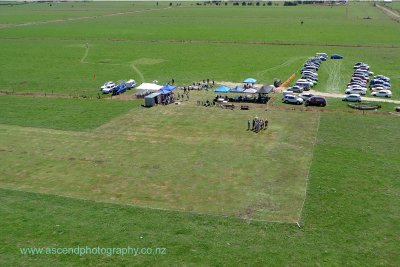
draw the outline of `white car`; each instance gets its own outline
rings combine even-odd
[[[353,94],[366,95],[366,89],[362,88],[352,87],[353,88],[349,88],[345,90],[345,93],[348,94]]]
[[[315,96],[313,94],[309,93],[303,93],[299,95],[298,96],[304,100],[306,100],[312,97],[313,96]]]
[[[372,91],[373,90],[376,91],[385,90],[389,90],[390,92],[391,88],[383,85],[374,85],[370,87]]]
[[[111,81],[106,83],[102,86],[101,87],[100,89],[103,93],[107,94],[111,92],[115,87],[116,86],[114,82]]]
[[[351,95],[347,95],[342,98],[342,101],[357,102],[361,102],[361,96],[358,94],[349,94]]]
[[[127,81],[126,84],[128,89],[134,88],[136,85],[136,81],[132,79],[131,79]]]
[[[381,91],[376,91],[371,93],[372,96],[379,97],[384,97],[391,98],[392,96],[392,94],[390,90],[379,90]]]
[[[284,97],[287,95],[293,95],[293,91],[289,91],[285,90],[286,91],[282,91],[283,96],[282,100],[284,100]]]
[[[302,93],[304,91],[303,87],[301,87],[297,85],[296,85],[292,87],[287,89],[287,91],[290,91],[296,93]]]
[[[298,80],[297,80],[295,85],[303,88],[303,90],[310,90],[310,89],[314,84],[304,79],[300,79]]]
[[[289,103],[301,105],[304,101],[302,98],[294,95],[285,95],[283,99],[284,104],[285,103]]]

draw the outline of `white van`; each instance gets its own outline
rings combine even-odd
[[[310,90],[313,85],[313,84],[308,81],[304,79],[299,79],[296,83],[295,85],[301,87],[303,87],[303,90],[308,91],[306,90]]]

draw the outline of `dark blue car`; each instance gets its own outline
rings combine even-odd
[[[337,54],[333,54],[329,57],[332,59],[343,59],[343,56]]]

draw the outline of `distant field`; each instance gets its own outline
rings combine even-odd
[[[389,4],[385,4],[386,6],[395,10],[399,13],[400,13],[400,2],[396,1],[393,2]]]
[[[96,2],[95,4],[90,2],[54,3],[40,3],[20,4],[16,5],[10,1],[10,5],[0,5],[0,26],[10,26],[16,24],[34,22],[40,22],[64,19],[73,19],[94,16],[101,16],[107,14],[141,10],[149,7],[153,7],[156,5],[149,3],[147,4],[143,3],[138,6],[131,2]]]
[[[187,6],[167,8],[169,3],[162,2],[156,11],[156,3],[138,2],[133,4],[101,3],[81,3],[53,5],[43,4],[24,5],[11,7],[1,6],[0,11],[6,14],[3,18],[29,20],[28,10],[33,9],[35,14],[62,14],[76,16],[86,11],[88,15],[108,13],[113,14],[120,11],[133,12],[116,16],[102,16],[75,21],[61,21],[53,23],[0,29],[2,60],[7,66],[0,74],[0,90],[41,93],[54,91],[74,95],[96,95],[98,87],[106,81],[133,78],[139,82],[157,80],[164,83],[174,78],[181,85],[208,78],[220,81],[240,81],[247,77],[255,77],[262,83],[271,83],[274,78],[284,79],[300,69],[306,58],[318,52],[339,53],[346,58],[335,67],[327,61],[320,70],[321,83],[318,88],[322,91],[342,91],[352,72],[354,62],[363,61],[371,65],[372,71],[392,78],[394,97],[399,99],[400,76],[393,67],[400,59],[400,33],[396,23],[387,18],[385,14],[368,3],[351,4],[347,10],[345,6],[325,7],[311,5],[292,7],[233,7]],[[373,20],[364,20],[369,15]],[[253,25],[266,25],[260,28]],[[52,20],[44,16],[43,20]]]

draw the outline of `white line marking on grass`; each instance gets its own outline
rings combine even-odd
[[[133,70],[140,76],[141,82],[144,82],[145,81],[144,77],[142,73],[134,64],[135,63],[131,63],[130,65]]]
[[[262,78],[264,74],[270,71],[279,69],[287,66],[301,59],[305,59],[307,57],[294,57],[286,61],[279,65],[274,66],[261,71],[256,74],[257,78]]]
[[[312,155],[306,177],[306,183],[304,191],[304,196],[299,215],[298,220],[296,223],[299,228],[300,228],[301,224],[302,214],[305,203],[307,197],[307,193],[309,178],[310,171],[312,164],[314,156],[314,152],[315,146],[318,140],[318,135],[320,124],[321,116],[319,112],[318,115],[318,121],[317,125],[315,138],[312,147]]]
[[[245,222],[249,222],[253,221],[255,222],[272,223],[289,224],[296,225],[296,222],[278,221],[272,221],[257,219],[243,219],[236,216],[230,215],[221,214],[213,213],[205,213],[190,211],[186,211],[175,209],[168,209],[152,207],[144,206],[129,204],[130,203],[112,202],[102,201],[77,197],[73,196],[63,195],[52,193],[47,193],[32,191],[23,190],[12,188],[8,188],[0,187],[0,189],[24,193],[34,194],[46,196],[54,196],[74,200],[83,201],[87,201],[100,204],[115,205],[129,207],[152,210],[170,212],[184,213],[199,216],[209,216],[223,218],[233,219]]]
[[[21,23],[17,24],[10,24],[0,25],[0,29],[10,28],[21,27],[36,25],[47,24],[56,23],[60,23],[77,21],[81,20],[94,19],[102,17],[107,17],[118,16],[127,15],[152,11],[155,11],[169,9],[172,7],[167,7],[165,8],[156,8],[140,10],[123,12],[113,13],[107,14],[103,14],[92,16],[87,16],[72,18],[60,19],[44,21],[28,22]]]
[[[85,49],[86,47],[85,52],[83,56],[80,61],[82,63],[89,63],[85,61],[88,55],[90,47],[89,48],[89,44],[86,44],[85,47]]]

